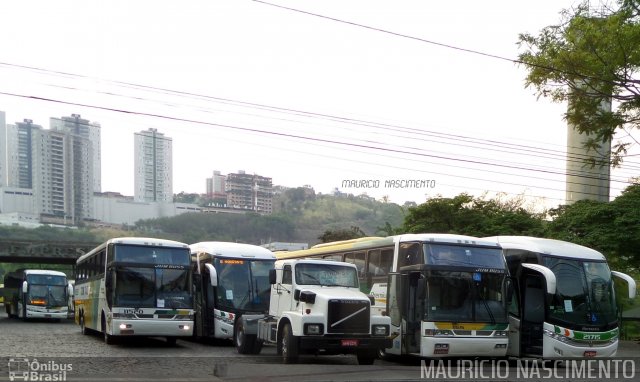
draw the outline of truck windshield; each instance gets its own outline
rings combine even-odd
[[[593,262],[551,257],[543,257],[544,265],[552,270],[557,279],[556,294],[552,297],[549,307],[550,319],[568,326],[575,325],[585,325],[604,326],[616,321],[617,317],[611,272],[606,262]]]
[[[274,268],[274,260],[254,260],[238,259],[216,258],[214,262],[214,266],[218,274],[218,285],[216,293],[216,305],[234,311],[240,311],[261,312],[268,311],[269,305],[269,296],[271,286],[269,282],[269,270]]]
[[[303,263],[295,265],[295,280],[298,285],[314,285],[351,287],[358,288],[358,283],[357,272],[355,268],[346,266],[339,264],[328,263],[324,264],[320,263]]]
[[[427,279],[425,314],[425,318],[430,321],[478,322],[497,323],[503,323],[507,321],[503,287],[506,274],[451,271],[431,271]]]

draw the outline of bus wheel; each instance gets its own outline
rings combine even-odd
[[[377,353],[370,351],[362,351],[356,353],[357,359],[359,365],[372,365],[377,357]]]
[[[296,363],[298,360],[298,340],[293,334],[291,326],[289,323],[286,323],[283,329],[282,334],[282,340],[281,348],[283,363],[287,364]]]
[[[255,336],[246,334],[243,323],[241,317],[236,320],[236,324],[234,330],[234,343],[239,354],[255,354],[253,351],[256,340]]]
[[[79,321],[81,332],[83,335],[87,335],[88,333],[88,329],[86,328],[84,316],[82,313],[79,318]]]

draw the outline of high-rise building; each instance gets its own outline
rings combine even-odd
[[[34,169],[33,153],[34,149],[34,139],[37,134],[43,130],[42,126],[35,124],[29,119],[24,119],[23,122],[18,122],[13,125],[6,125],[6,135],[5,139],[6,145],[6,158],[7,186],[12,187],[33,189]]]
[[[41,130],[35,134],[33,155],[34,171],[34,177],[33,188],[38,210],[41,214],[54,216],[76,225],[85,219],[93,217],[93,190],[94,186],[93,175],[93,146],[89,139],[59,130]]]
[[[7,186],[7,133],[6,116],[4,111],[0,111],[0,187],[4,187]]]
[[[172,139],[159,132],[155,129],[151,129],[135,133],[134,144],[134,168],[135,172],[134,179],[134,199],[137,201],[146,201],[173,202],[172,173]]]
[[[209,198],[215,199],[226,198],[225,186],[226,180],[226,176],[222,175],[220,171],[214,171],[212,178],[206,178],[206,193]]]
[[[93,192],[101,192],[101,127],[99,123],[93,122],[83,118],[78,114],[73,114],[70,116],[65,116],[58,118],[50,118],[50,125],[52,130],[62,131],[88,139],[91,142],[93,175]]]
[[[272,202],[273,192],[272,179],[254,174],[253,175],[247,174],[242,170],[237,173],[228,174],[226,178],[225,189],[227,196],[227,207],[249,209],[261,213],[272,214]]]

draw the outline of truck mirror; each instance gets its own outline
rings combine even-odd
[[[300,290],[298,289],[297,288],[294,292],[294,297],[293,295],[294,300],[299,301],[300,299]]]
[[[27,281],[23,281],[22,286],[22,290],[23,294],[29,293],[28,292],[28,283]]]
[[[269,281],[271,285],[276,284],[276,270],[274,269],[270,269],[269,272]]]

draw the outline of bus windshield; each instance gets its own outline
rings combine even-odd
[[[219,307],[225,307],[231,310],[235,310],[261,312],[268,311],[269,307],[269,298],[271,286],[269,282],[269,270],[274,268],[274,260],[255,260],[237,259],[215,258],[214,265],[218,274],[218,285],[216,295],[216,305]]]
[[[611,272],[606,262],[593,262],[545,256],[543,257],[544,265],[553,271],[557,279],[556,293],[553,297],[549,306],[550,318],[558,322],[583,325],[605,326],[616,321],[617,317]]]
[[[424,244],[424,250],[427,264],[437,265],[441,265],[494,268],[503,269],[505,268],[504,258],[501,249],[497,248],[470,246],[449,245],[441,244]]]
[[[314,285],[351,287],[358,288],[358,281],[357,270],[352,267],[348,267],[338,263],[328,263],[325,264],[321,263],[307,263],[297,264],[295,268],[295,280],[298,285]]]
[[[178,308],[192,308],[192,300],[188,268],[178,269],[173,269],[142,267],[118,266],[116,271],[115,294],[115,306],[125,307],[130,306],[135,307]]]
[[[32,305],[39,305],[49,307],[67,306],[67,298],[66,287],[62,285],[52,285],[30,284],[29,289],[29,303]]]
[[[476,322],[501,323],[506,322],[506,306],[504,300],[504,283],[505,275],[500,273],[487,273],[431,270],[426,278],[427,282],[426,289],[425,320],[432,321]]]

